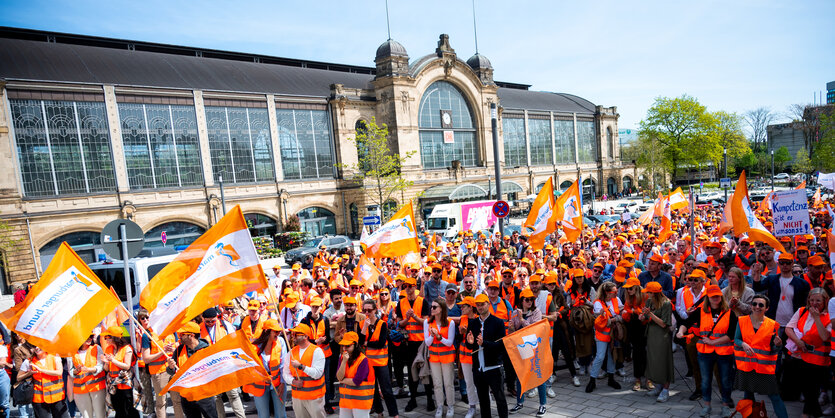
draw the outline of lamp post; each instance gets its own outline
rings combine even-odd
[[[723,145],[724,166],[724,178],[728,178],[728,170],[727,163],[728,165],[727,158],[727,150],[725,146]],[[726,186],[724,189],[724,199],[726,203],[727,201],[728,193],[728,189]]]
[[[774,189],[774,150],[772,149],[770,150],[771,158],[771,190],[773,193]]]

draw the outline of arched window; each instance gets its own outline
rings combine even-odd
[[[66,241],[81,258],[84,262],[89,263],[98,261],[98,254],[105,254],[101,248],[100,232],[86,231],[81,231],[62,235],[52,240],[40,248],[41,265],[43,270],[47,267],[62,243]]]
[[[607,194],[611,196],[616,194],[618,192],[617,188],[617,184],[615,178],[611,177],[607,179]]]
[[[267,237],[274,239],[277,232],[277,225],[276,220],[266,215],[255,213],[244,214],[244,217],[247,223],[251,236],[256,237]]]
[[[189,245],[205,232],[205,228],[191,223],[175,221],[161,224],[145,232],[145,247],[163,247],[161,236],[163,230],[166,234],[166,242],[165,246],[170,247],[185,246]]]
[[[560,190],[565,190],[570,187],[573,183],[572,181],[563,181],[560,185]]]
[[[633,186],[633,180],[631,176],[624,176],[622,180],[622,188],[624,192],[629,193],[630,193]]]
[[[310,236],[315,237],[326,235],[336,235],[336,229],[335,215],[330,211],[324,208],[318,207],[309,207],[297,213],[301,224],[301,230],[310,234]]]
[[[480,163],[476,129],[470,106],[458,88],[448,82],[442,81],[436,81],[428,87],[421,99],[419,111],[419,131],[422,163],[424,168],[433,169],[450,167],[452,161],[457,160],[465,167],[478,166]]]
[[[593,178],[587,178],[582,182],[583,191],[583,195],[584,199],[589,198],[594,194],[595,195],[597,194],[596,183]]]

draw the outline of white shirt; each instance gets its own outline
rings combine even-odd
[[[615,297],[606,302],[607,309],[611,316],[615,316],[614,308],[612,302],[613,300],[617,299],[619,310],[622,309],[623,305],[619,298]],[[603,310],[603,306],[600,300],[596,300],[593,305],[593,310],[595,315],[601,314]]]
[[[692,289],[688,286],[679,289],[676,296],[676,310],[683,320],[688,318],[687,309],[685,306],[683,292],[688,291],[693,297],[694,304],[703,295],[705,290],[705,286],[702,286],[700,291],[698,295],[693,295]]]
[[[440,331],[441,331],[440,323],[434,323],[430,325],[429,320],[423,320],[423,326],[425,339],[425,343],[427,347],[432,345],[434,342],[434,338],[429,331],[431,325]],[[447,335],[446,337],[441,336],[441,343],[445,346],[450,347],[453,345],[455,333],[455,324],[453,320],[449,320],[449,325]]]
[[[302,371],[308,376],[314,379],[320,378],[324,374],[325,360],[324,352],[319,347],[314,344],[309,344],[305,350],[299,350],[299,360],[300,362],[307,350],[314,350],[313,352],[311,366],[305,366]],[[291,368],[293,368],[291,361],[284,362],[283,375],[286,384],[291,385],[294,378],[291,372]],[[291,353],[288,357],[292,357]]]
[[[794,311],[792,302],[794,293],[794,288],[790,284],[793,278],[794,277],[783,278],[785,277],[779,277],[779,283],[781,290],[781,295],[776,310],[775,321],[779,323],[782,326],[786,326],[795,313]]]
[[[547,313],[547,297],[551,293],[544,289],[539,291],[537,295],[534,303],[537,309],[544,315]]]
[[[280,316],[285,329],[290,329],[294,327],[300,323],[303,318],[305,318],[310,311],[309,307],[297,301],[297,309],[295,315],[293,313],[290,309],[286,307],[282,308]]]

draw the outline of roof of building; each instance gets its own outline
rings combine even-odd
[[[23,29],[0,27],[0,79],[76,83],[107,84],[126,86],[273,94],[296,96],[329,97],[331,84],[341,84],[348,88],[371,89],[375,68],[188,47]],[[505,109],[523,109],[562,112],[595,113],[595,105],[589,101],[571,94],[529,91],[524,84],[497,82],[500,102]],[[393,55],[405,54],[405,47],[394,41],[388,41],[380,46]]]

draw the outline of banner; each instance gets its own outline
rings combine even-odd
[[[535,250],[543,250],[545,237],[556,230],[556,225],[554,213],[555,200],[554,196],[553,181],[550,177],[538,194],[533,203],[529,214],[522,226],[523,234],[529,236],[529,245]]]
[[[820,185],[827,188],[831,190],[835,190],[835,173],[825,173],[819,172],[817,181]]]
[[[475,233],[490,228],[496,223],[498,219],[492,212],[492,207],[496,200],[490,200],[490,201],[474,203],[461,203],[462,223],[462,231],[471,230]]]
[[[796,190],[779,191],[773,192],[771,204],[774,229],[774,235],[781,236],[806,235],[811,234],[809,211],[809,207],[805,189],[800,190]]]
[[[575,182],[560,195],[556,200],[554,206],[554,215],[556,226],[562,227],[567,239],[571,242],[577,241],[580,237],[583,228],[582,197],[579,186],[579,180],[575,180]]]
[[[412,252],[419,252],[419,243],[411,200],[394,214],[391,219],[360,243],[366,245],[365,254],[370,258],[396,257]]]
[[[671,207],[670,198],[668,197],[663,199],[664,201],[664,208],[662,212],[660,227],[656,241],[656,243],[660,244],[667,240],[668,237],[673,234],[672,226],[671,213]]]
[[[268,284],[242,212],[239,205],[235,207],[158,273],[153,278],[141,293],[140,305],[149,311],[149,324],[162,338],[173,333],[183,325],[210,307],[218,305],[247,293],[264,289]]]
[[[688,210],[689,208],[689,203],[687,199],[683,193],[681,187],[678,187],[676,190],[669,194],[668,198],[671,210],[677,210],[681,209]]]
[[[354,278],[364,283],[367,290],[368,289],[373,289],[373,286],[378,280],[380,272],[374,264],[363,253],[360,257],[359,261],[354,270]]]
[[[0,314],[0,320],[9,329],[23,336],[26,340],[51,354],[70,356],[76,353],[83,342],[89,337],[96,326],[121,303],[78,256],[67,243],[63,242],[43,274],[23,301]]]
[[[521,385],[521,393],[524,393],[544,383],[553,374],[553,359],[550,346],[549,337],[550,324],[546,318],[538,322],[510,334],[502,339],[507,352]]]
[[[243,331],[240,330],[221,339],[216,343],[198,351],[179,367],[177,372],[159,394],[161,396],[170,391],[178,392],[181,396],[190,401],[196,401],[220,394],[241,386],[257,382],[268,382],[269,377],[255,348],[244,335]]]
[[[749,200],[745,172],[743,171],[738,180],[731,202],[731,220],[733,225],[734,235],[738,237],[747,233],[752,240],[764,242],[779,251],[786,252],[782,245],[764,226],[756,216],[750,205]],[[773,205],[773,196],[772,198],[772,207]]]

